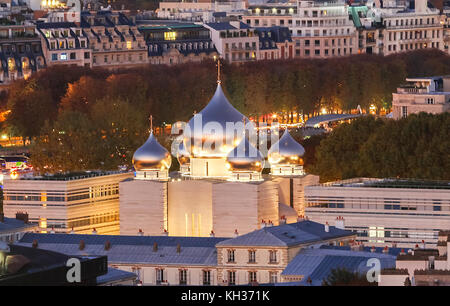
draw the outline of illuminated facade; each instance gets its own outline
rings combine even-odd
[[[4,196],[3,209],[6,217],[15,217],[17,212],[24,212],[28,213],[30,223],[38,225],[40,231],[46,232],[50,231],[68,233],[72,231],[78,233],[92,233],[94,229],[99,234],[119,234],[119,182],[133,175],[129,173],[97,173],[93,172],[69,176],[56,176],[9,179],[4,179]]]
[[[392,110],[393,108],[393,118],[396,119],[406,118],[408,115],[415,114],[422,112],[437,114],[450,111],[450,77],[446,76],[441,77],[406,78],[406,84],[398,88],[396,93],[393,93]]]
[[[147,44],[149,63],[154,64],[164,64],[168,65],[189,62],[199,62],[208,59],[214,59],[218,54],[214,44],[211,39],[209,30],[200,25],[185,23],[157,23],[153,24],[147,24],[139,27],[139,31],[142,33]]]
[[[41,45],[41,41],[39,37],[35,32],[35,25],[12,25],[10,26],[0,26],[0,52],[2,68],[0,72],[0,88],[17,79],[27,78],[33,73],[45,67],[46,63]]]
[[[332,222],[338,217],[342,217],[345,221],[345,229],[354,231],[358,236],[358,240],[364,242],[365,245],[371,245],[407,247],[413,247],[423,240],[429,245],[436,245],[439,230],[450,230],[450,190],[447,183],[400,180],[360,178],[317,185],[307,186],[305,190],[306,210],[305,215],[311,220],[322,223]]]
[[[215,45],[218,52],[222,58],[231,63],[239,62],[254,61],[258,59],[259,49],[259,38],[254,29],[244,23],[237,21],[233,21],[229,22],[207,23],[203,25],[207,28],[211,30],[211,38]]]
[[[166,177],[168,167],[164,161],[167,151],[163,152],[151,136],[143,146],[136,151],[133,161],[137,177],[120,182],[120,235],[135,235],[140,232],[146,235],[195,236],[204,237],[215,235],[222,237],[231,237],[237,234],[245,234],[261,227],[261,219],[276,226],[282,222],[294,223],[303,211],[303,192],[305,186],[318,182],[318,177],[304,174],[302,164],[303,147],[292,139],[287,130],[280,140],[280,150],[276,150],[279,145],[274,145],[268,156],[274,169],[286,168],[286,171],[278,171],[273,175],[261,175],[265,161],[263,156],[244,132],[244,123],[247,132],[251,134],[254,127],[247,118],[234,108],[224,95],[219,81],[215,94],[205,108],[198,113],[188,122],[181,142],[176,147],[181,149],[177,155],[180,165],[180,172],[171,174]],[[152,171],[158,175],[142,175],[144,163],[149,166],[144,171]],[[211,134],[205,131],[212,125],[220,132]],[[226,129],[229,124],[235,126],[230,130]]]
[[[44,54],[47,60],[48,66],[59,65],[77,66],[92,67],[92,51],[89,46],[89,40],[87,34],[80,26],[73,22],[47,22],[43,23],[37,23],[37,32],[41,37]]]
[[[123,68],[139,66],[148,63],[147,48],[144,38],[131,18],[120,12],[106,10],[104,11],[91,12],[85,11],[81,12],[81,27],[89,42],[89,48],[92,49],[92,67],[115,68],[123,67]]]

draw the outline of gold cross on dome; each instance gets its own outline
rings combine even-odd
[[[220,84],[221,84],[221,74],[220,76],[221,63],[220,58],[218,58],[216,66],[217,66],[217,83]]]
[[[151,114],[149,117],[150,125],[150,129],[152,133],[153,130],[153,117]]]

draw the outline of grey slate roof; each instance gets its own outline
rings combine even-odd
[[[0,234],[8,232],[19,231],[30,229],[35,227],[35,225],[30,224],[26,224],[22,221],[14,218],[10,218],[4,217],[4,222],[0,222]]]
[[[266,227],[237,237],[222,241],[217,244],[219,246],[289,246],[307,243],[319,242],[325,240],[354,235],[352,232],[339,229],[333,226],[329,226],[329,232],[325,232],[323,224],[318,223],[308,220],[304,220],[296,223],[286,224],[278,226]]]
[[[380,259],[381,269],[390,268],[395,268],[396,256],[388,254],[375,253],[360,251],[356,251],[322,248],[317,249],[302,249],[297,256],[290,262],[282,273],[282,275],[293,275],[298,276],[302,275],[303,279],[301,283],[306,285],[306,281],[309,277],[312,281],[312,285],[321,285],[322,281],[328,277],[332,269],[341,268],[345,268],[350,271],[364,274],[373,266],[371,265],[367,266],[368,260],[372,258]]]
[[[40,234],[28,233],[16,244],[30,246],[35,239],[38,243],[38,248],[57,251],[61,253],[69,255],[88,256],[107,256],[109,263],[124,264],[141,263],[139,264],[190,265],[210,266],[217,264],[217,254],[215,245],[226,238],[179,237],[157,236],[131,236],[97,235],[59,234]],[[111,245],[110,250],[105,250],[104,246],[108,240]],[[80,251],[79,246],[81,239],[85,244],[85,248]],[[156,241],[158,248],[156,252],[153,251],[153,245]],[[177,254],[177,245],[180,244],[181,252]]]
[[[108,270],[107,274],[97,277],[97,285],[101,285],[107,283],[116,281],[132,279],[136,279],[137,275],[135,273],[113,268],[108,268]]]
[[[215,30],[219,31],[224,30],[234,30],[239,29],[235,27],[229,22],[218,22],[214,23],[207,23],[205,24]],[[240,29],[249,29],[250,27],[250,26],[242,22],[240,22]]]

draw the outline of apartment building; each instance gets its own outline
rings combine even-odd
[[[297,5],[292,3],[277,3],[275,4],[267,3],[263,5],[250,5],[245,13],[242,17],[242,21],[252,27],[273,27],[277,26],[282,27],[288,27],[292,32],[292,16],[297,13]]]
[[[261,27],[255,28],[255,31],[259,37],[259,54],[258,59],[261,60],[286,59],[290,59],[294,58],[294,43],[291,37],[289,29],[286,27],[273,26],[275,27]]]
[[[148,63],[146,42],[133,21],[122,12],[116,12],[108,10],[101,10],[103,11],[91,12],[85,11],[81,13],[81,27],[88,39],[89,43],[89,48],[92,49],[92,67],[101,67],[110,69],[135,67],[136,66]]]
[[[293,15],[292,33],[293,39],[297,45],[295,51],[297,57],[306,57],[324,58],[338,56],[346,56],[358,53],[358,34],[353,22],[349,19],[348,6],[344,1],[339,0],[327,2],[303,1],[298,1],[297,14]]]
[[[237,21],[233,21],[229,22],[207,23],[203,25],[211,31],[211,38],[220,56],[228,62],[233,63],[239,62],[254,61],[258,59],[259,47],[259,38],[254,29],[244,23]]]
[[[379,179],[359,178],[349,180],[339,181],[305,187],[305,199],[306,203],[305,214],[311,220],[322,223],[330,222],[337,218],[344,221],[344,228],[352,231],[358,235],[357,239],[367,245],[384,246],[412,247],[423,241],[429,245],[436,245],[439,230],[450,230],[450,190],[448,182],[440,182],[413,180],[389,179]]]
[[[164,64],[168,65],[189,62],[199,62],[208,59],[213,59],[218,56],[215,46],[210,37],[210,31],[201,25],[189,23],[156,23],[139,26],[139,30],[142,34],[147,44],[149,64]]]
[[[34,72],[38,71],[46,66],[46,62],[41,45],[41,39],[35,32],[35,25],[10,25],[8,26],[0,26],[0,56],[2,68],[0,71],[0,88],[9,85],[9,83],[17,79],[27,78]]]
[[[3,188],[4,192],[3,210],[6,217],[14,218],[17,212],[27,213],[29,223],[38,225],[40,231],[66,233],[72,232],[81,233],[90,233],[94,231],[101,234],[119,234],[119,182],[132,176],[133,173],[87,172],[73,174],[36,177],[26,177],[14,179],[5,179]]]
[[[331,226],[326,226],[305,219],[295,223],[272,226],[268,223],[261,229],[233,238],[204,237],[145,236],[146,232],[140,231],[134,236],[61,234],[40,234],[28,233],[16,244],[28,247],[36,242],[41,250],[59,250],[69,255],[100,256],[107,256],[109,267],[135,273],[140,283],[146,285],[224,285],[275,284],[282,282],[289,282],[293,279],[307,281],[309,275],[319,271],[326,276],[333,267],[326,263],[337,254],[323,254],[331,252],[321,248],[330,247],[348,246],[355,237],[353,233]],[[281,276],[287,266],[299,256],[303,256],[314,248],[317,260],[308,271],[298,271],[299,265],[290,266],[286,273],[295,273],[295,278]],[[361,255],[354,253],[352,259]],[[355,266],[353,261],[349,269]]]
[[[397,9],[386,9],[381,11],[383,31],[381,39],[382,41],[382,55],[388,55],[399,52],[421,49],[433,48],[441,50],[444,50],[444,29],[439,10],[428,8],[426,0],[415,0],[415,9]]]
[[[36,24],[36,31],[39,35],[41,37],[44,55],[47,60],[48,66],[61,65],[77,66],[92,67],[92,51],[89,46],[89,41],[88,36],[84,30],[80,26],[73,22],[40,22]]]
[[[409,114],[416,114],[422,112],[436,114],[450,111],[450,76],[438,76],[434,77],[414,78],[407,78],[405,84],[398,88],[396,93],[393,93],[392,110],[393,108],[393,118],[396,119],[406,118]]]

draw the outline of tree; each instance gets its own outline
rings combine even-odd
[[[323,280],[322,285],[325,286],[375,286],[378,284],[375,282],[369,282],[365,276],[360,274],[356,272],[352,272],[344,268],[335,268],[337,269],[332,269],[330,273],[327,278]]]

